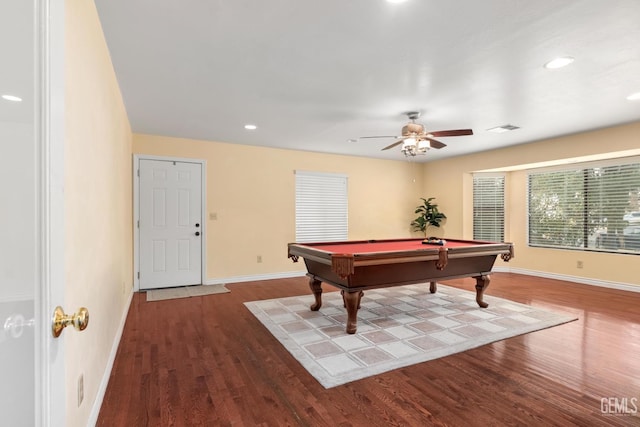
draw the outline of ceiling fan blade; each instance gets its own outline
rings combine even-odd
[[[447,130],[431,132],[428,132],[429,134],[434,136],[435,137],[445,137],[456,136],[473,135],[473,133],[472,129],[461,129],[457,130]]]
[[[363,139],[380,138],[399,138],[402,136],[397,136],[393,135],[395,136],[365,136],[357,138],[359,139]]]
[[[447,145],[437,140],[428,137],[426,138],[430,143],[431,148],[440,149],[446,146]]]
[[[404,141],[404,139],[400,139],[402,140],[397,141],[394,143],[382,149],[381,151],[387,150],[397,146],[403,143]]]

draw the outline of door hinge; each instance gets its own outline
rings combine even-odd
[[[140,272],[137,272],[137,278],[140,279]]]
[[[137,176],[140,177],[140,169],[138,169],[137,172]]]
[[[137,220],[137,228],[140,228],[140,222],[141,221]]]

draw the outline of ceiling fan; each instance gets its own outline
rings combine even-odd
[[[401,151],[407,156],[415,156],[421,154],[425,154],[430,148],[441,149],[447,145],[435,139],[437,137],[445,137],[456,136],[473,135],[472,129],[447,130],[427,132],[422,124],[416,123],[416,121],[420,116],[420,112],[412,111],[405,113],[411,121],[403,127],[401,136],[370,136],[360,137],[360,139],[375,138],[399,138],[399,140],[390,145],[386,146],[382,150],[388,150],[402,144]]]

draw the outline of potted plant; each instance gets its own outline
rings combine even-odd
[[[436,198],[431,197],[427,199],[421,198],[423,202],[421,205],[417,206],[414,213],[419,214],[419,215],[411,224],[413,231],[418,231],[423,232],[426,238],[427,229],[431,226],[440,227],[441,222],[446,219],[446,215],[438,210],[438,205],[431,202]]]

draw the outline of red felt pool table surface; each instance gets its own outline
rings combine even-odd
[[[383,263],[395,263],[407,261],[421,261],[439,259],[439,263],[446,263],[446,259],[460,256],[500,254],[509,254],[513,257],[513,246],[509,243],[502,243],[455,239],[443,239],[444,245],[422,242],[426,239],[417,238],[406,239],[370,240],[334,242],[294,243],[289,244],[289,257],[294,259],[298,256],[322,262],[331,262],[336,273],[341,276],[347,276],[339,269],[342,264],[350,269],[348,273],[354,273],[352,266],[357,266],[365,262],[372,263],[375,259]]]
[[[445,240],[445,245],[423,243],[423,239],[400,239],[396,240],[362,241],[331,243],[310,243],[305,245],[324,251],[335,253],[349,253],[353,254],[366,253],[373,253],[420,250],[432,250],[442,246],[450,248],[482,244],[482,242],[461,240]]]

